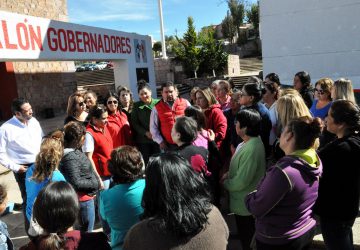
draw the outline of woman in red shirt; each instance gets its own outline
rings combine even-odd
[[[118,96],[114,93],[110,93],[106,100],[106,106],[108,113],[108,122],[107,126],[113,141],[113,149],[123,145],[132,145],[132,134],[129,121],[127,115],[121,109],[119,110]]]

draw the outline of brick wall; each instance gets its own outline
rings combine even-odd
[[[18,96],[28,98],[37,116],[44,116],[44,110],[52,107],[55,113],[63,113],[66,109],[68,96],[72,94],[76,89],[76,81],[74,73],[75,69],[74,62],[70,61],[57,62],[55,61],[47,62],[13,62],[14,71],[17,85]],[[67,12],[67,0],[0,0],[0,7],[1,10],[56,20],[63,21],[68,21]]]

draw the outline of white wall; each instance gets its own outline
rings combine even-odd
[[[317,80],[323,77],[330,77],[334,80],[341,77],[346,77],[352,80],[356,89],[360,89],[360,0],[260,0],[260,15],[264,76],[270,72],[274,72],[278,73],[283,84],[292,85],[293,75],[299,71],[305,70],[309,72],[313,83]]]

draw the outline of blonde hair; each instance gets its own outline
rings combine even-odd
[[[230,94],[231,96],[232,92],[231,86],[229,82],[225,80],[221,80],[218,84],[218,86],[224,88],[224,89],[229,96]]]
[[[301,95],[297,94],[295,95],[291,94],[287,94],[282,96],[277,100],[277,110],[281,127],[281,128],[285,128],[289,121],[295,118],[298,118],[304,116],[312,117],[312,116]]]
[[[295,90],[297,89],[291,88],[282,88],[280,92],[280,97],[286,95],[290,94],[293,95],[297,95],[301,96],[299,92],[300,91]]]
[[[40,151],[36,157],[35,168],[33,174],[32,179],[39,183],[52,176],[53,172],[57,169],[63,155],[63,134],[61,130],[57,130],[51,134],[47,137],[43,139],[40,149]]]
[[[315,88],[317,85],[321,85],[320,86],[323,91],[328,93],[328,99],[331,100],[331,88],[333,87],[334,83],[334,81],[330,78],[323,78],[319,79],[315,84]]]
[[[342,99],[350,101],[356,104],[355,95],[354,97],[354,92],[351,80],[345,78],[341,78],[337,80],[336,80],[333,85],[334,91],[335,97],[334,95],[334,100]]]
[[[204,89],[199,89],[195,92],[195,96],[198,92],[202,94],[203,94],[203,95],[207,101],[208,105],[209,108],[211,106],[218,103],[215,96],[214,95],[211,91],[210,88],[206,88]]]

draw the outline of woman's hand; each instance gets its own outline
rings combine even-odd
[[[224,173],[220,180],[220,182],[222,185],[227,178],[228,180],[228,172]]]
[[[215,139],[215,134],[213,130],[209,129],[207,130],[208,136],[208,140],[210,141],[214,141]]]

